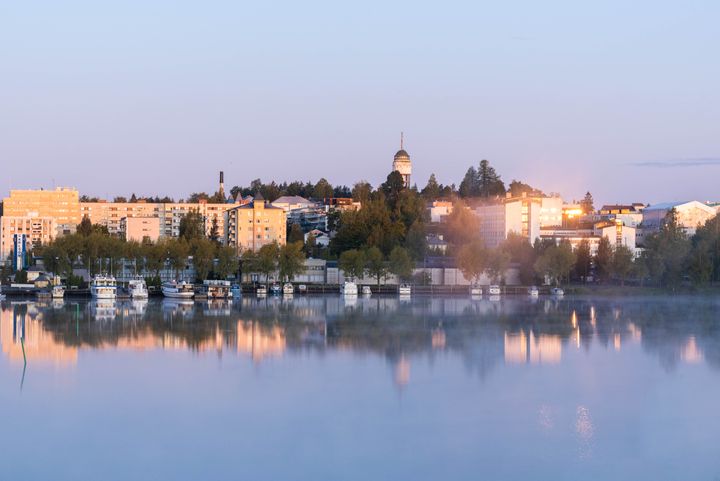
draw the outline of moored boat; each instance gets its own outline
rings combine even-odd
[[[280,285],[276,283],[273,283],[270,288],[270,292],[274,295],[280,295],[280,294],[282,291],[282,289]]]
[[[531,297],[535,298],[539,297],[539,289],[535,286],[531,286],[528,290],[528,295]]]
[[[64,286],[60,285],[54,285],[52,288],[51,293],[51,297],[54,299],[60,299],[64,298],[65,290]]]
[[[259,297],[263,297],[267,296],[267,287],[263,285],[260,285],[256,287],[256,295]]]
[[[398,289],[398,292],[400,296],[410,296],[412,292],[412,287],[408,284],[401,284]]]
[[[483,288],[478,285],[471,285],[469,289],[469,292],[472,297],[475,297],[482,296],[483,292],[482,289]]]
[[[97,275],[92,278],[90,288],[91,296],[96,299],[115,299],[117,296],[117,283],[114,276]]]
[[[288,282],[283,285],[283,295],[293,295],[295,291],[293,284]]]
[[[304,294],[307,293],[307,285],[303,284],[300,284],[298,287],[298,291],[300,294]]]
[[[488,291],[490,296],[497,296],[501,295],[501,289],[499,285],[490,285]]]
[[[362,290],[362,294],[365,296],[370,296],[372,295],[372,291],[370,286],[363,286]]]
[[[551,294],[556,297],[563,297],[564,295],[564,290],[558,287],[555,287],[550,290]]]
[[[162,284],[162,292],[165,297],[172,298],[190,299],[194,296],[194,292],[193,285],[184,281],[170,281]]]
[[[340,293],[345,296],[357,296],[358,292],[358,290],[357,286],[354,282],[346,280],[342,286],[340,288]]]
[[[130,297],[134,299],[144,299],[148,298],[148,291],[147,286],[144,279],[138,276],[138,277],[131,279],[128,283],[128,289]]]
[[[203,283],[203,290],[206,295],[208,299],[224,299],[232,297],[231,286],[231,282],[224,280],[205,280]]]

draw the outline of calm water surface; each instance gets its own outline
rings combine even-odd
[[[587,479],[720,480],[720,298],[541,299],[473,300],[457,298],[415,298],[411,301],[380,297],[346,302],[337,297],[297,297],[291,300],[246,298],[232,303],[187,303],[158,300],[104,304],[81,302],[37,303],[3,302],[0,317],[0,405],[3,410],[0,473],[1,480],[161,480],[262,480]]]

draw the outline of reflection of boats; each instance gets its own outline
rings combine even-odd
[[[410,296],[412,291],[411,286],[408,284],[401,284],[398,289],[398,292],[400,296]]]
[[[482,289],[480,286],[476,285],[471,285],[469,289],[469,290],[471,297],[483,296],[482,295]]]
[[[501,294],[501,290],[500,286],[496,285],[490,285],[489,288],[489,295],[494,296],[500,296]]]
[[[170,281],[162,284],[162,292],[165,297],[172,298],[191,299],[194,295],[193,285],[184,281]]]
[[[113,276],[97,275],[91,280],[90,290],[92,297],[98,299],[115,299],[117,295],[117,285],[116,280]]]
[[[138,277],[131,279],[128,283],[128,290],[131,298],[136,299],[144,299],[148,298],[148,292],[146,284],[143,278],[138,276]]]
[[[363,286],[362,290],[362,294],[365,296],[370,296],[372,295],[372,291],[370,286]]]
[[[496,302],[501,300],[501,296],[499,295],[489,295],[489,299],[490,301],[494,301]]]
[[[290,295],[294,294],[295,290],[293,284],[288,282],[283,285],[283,294],[286,295]]]
[[[208,299],[224,299],[228,298],[232,296],[231,289],[231,283],[226,280],[205,280],[203,283],[203,290],[206,295]]]
[[[535,298],[539,297],[539,289],[535,286],[531,286],[528,290],[528,295],[531,297]]]
[[[90,303],[90,309],[93,316],[96,320],[105,321],[114,320],[116,316],[116,308],[115,299],[111,298],[98,298]]]
[[[51,297],[54,299],[62,299],[64,296],[65,290],[64,286],[60,285],[56,285],[52,287],[51,293]]]
[[[563,297],[564,295],[564,290],[558,287],[555,287],[550,290],[551,295],[555,296],[556,297]]]
[[[194,301],[186,298],[165,298],[162,302],[162,312],[165,314],[186,316],[192,314],[194,309]]]
[[[279,284],[275,283],[273,285],[272,283],[270,290],[273,295],[278,295],[280,294],[282,290]]]
[[[340,287],[340,291],[342,295],[347,296],[357,296],[358,292],[357,286],[354,282],[350,281],[345,281],[343,285]]]
[[[203,304],[203,314],[210,317],[215,316],[227,316],[231,314],[230,304],[228,300],[214,299],[216,300],[209,300]]]

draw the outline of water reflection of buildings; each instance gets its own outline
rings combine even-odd
[[[58,365],[76,364],[78,352],[76,347],[57,342],[52,334],[44,329],[38,312],[34,305],[30,304],[14,304],[0,310],[0,342],[3,354],[13,362],[35,361],[48,362]]]
[[[562,338],[558,335],[547,335],[541,334],[536,336],[531,330],[529,333],[522,331],[518,333],[505,333],[504,342],[504,358],[507,363],[553,364],[560,363],[562,355]]]
[[[237,352],[249,355],[253,361],[257,363],[269,357],[280,356],[285,352],[287,346],[285,334],[282,328],[276,325],[265,327],[259,323],[254,321],[237,321]]]

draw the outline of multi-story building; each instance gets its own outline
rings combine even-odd
[[[155,242],[161,237],[161,219],[158,217],[124,217],[120,223],[120,234],[125,240],[129,241],[146,242],[146,241]]]
[[[621,220],[626,225],[632,227],[636,227],[641,224],[643,217],[643,210],[645,205],[641,203],[632,203],[634,204],[603,205],[599,211],[599,216],[605,220]]]
[[[451,214],[453,210],[453,203],[450,201],[435,200],[429,205],[430,221],[433,223],[438,223],[442,222],[443,218]]]
[[[513,232],[522,236],[531,243],[540,237],[540,228],[560,226],[562,222],[562,199],[558,197],[544,197],[528,196],[524,194],[519,197],[508,196],[500,202],[479,206],[474,210],[480,221],[480,237],[485,243],[487,247],[494,248],[499,246],[507,237],[509,233]]]
[[[294,210],[300,209],[311,208],[316,207],[316,202],[311,201],[300,196],[281,196],[272,202],[271,205],[274,207],[282,208],[287,214]]]
[[[10,196],[3,199],[3,216],[19,218],[19,217],[36,218],[50,218],[54,220],[57,235],[72,233],[81,220],[79,195],[77,190],[68,188],[57,188],[53,190],[11,190]]]
[[[9,216],[5,215],[0,218],[0,260],[4,262],[13,251],[13,238],[15,234],[25,234],[28,245],[34,248],[50,243],[57,235],[57,226],[53,217]]]
[[[596,255],[601,238],[605,237],[609,240],[611,247],[622,245],[627,247],[634,253],[636,253],[636,231],[635,227],[627,226],[620,220],[614,221],[604,221],[598,222],[590,227],[584,228],[545,228],[541,229],[540,238],[544,240],[551,240],[558,243],[564,240],[568,240],[575,250],[582,241],[588,241],[592,255]]]
[[[280,245],[286,245],[286,216],[284,210],[266,203],[261,195],[257,195],[251,203],[239,206],[233,206],[225,212],[225,244],[234,247],[240,252],[247,250],[257,251],[264,245],[276,242]]]
[[[644,235],[659,231],[662,227],[668,213],[673,209],[676,211],[678,224],[682,227],[688,235],[694,235],[696,229],[717,215],[717,209],[702,202],[698,201],[686,201],[684,202],[672,202],[656,204],[646,207],[642,210],[642,229]]]

